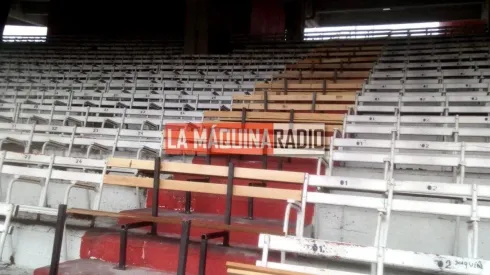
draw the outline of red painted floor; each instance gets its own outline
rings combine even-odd
[[[160,217],[178,217],[184,219],[203,221],[210,223],[223,224],[224,215],[205,214],[199,213],[186,214],[181,212],[165,210],[166,209],[160,209],[159,214]],[[257,219],[251,220],[244,218],[233,218],[232,220],[232,225],[239,225],[252,228],[260,228],[279,231],[282,232],[283,226],[283,220],[263,219]],[[258,241],[258,234],[245,233],[239,232],[230,232],[230,244],[238,246],[249,246],[253,248],[257,247]],[[174,225],[158,224],[158,232],[169,235],[181,236],[181,225]],[[208,233],[214,232],[214,230],[209,230],[191,226],[191,239],[196,240],[200,240],[201,235]],[[126,213],[145,215],[151,215],[151,208],[144,209],[124,211]],[[120,220],[118,224],[123,224],[129,221]],[[292,233],[295,225],[291,224],[290,229]],[[221,243],[221,239],[215,241]]]
[[[179,237],[158,237],[141,234],[131,234],[128,239],[127,265],[132,266],[143,267],[168,272],[173,272],[177,271],[179,246],[180,242]],[[115,264],[118,262],[119,254],[119,234],[116,232],[92,230],[86,233],[82,240],[81,254],[81,258],[86,259],[96,259]],[[224,247],[212,244],[208,246],[208,253],[206,274],[211,275],[226,275],[226,262],[231,261],[254,264],[256,260],[260,258],[260,252],[256,249],[251,249],[231,247]],[[200,245],[198,242],[191,242],[189,246],[186,275],[197,275],[199,263]]]
[[[60,264],[59,269],[58,275],[174,275],[175,273],[164,272],[145,268],[129,267],[125,270],[118,270],[113,267],[116,266],[112,263],[105,262],[98,260],[85,260],[82,259],[70,261]],[[33,275],[49,275],[49,266],[36,269],[33,273]]]

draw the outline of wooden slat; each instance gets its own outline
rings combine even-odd
[[[372,62],[376,61],[379,57],[353,57],[349,58],[310,58],[302,60],[300,60],[296,63],[301,64],[327,64],[346,63],[347,66],[348,65],[353,63],[362,62]],[[365,64],[363,63],[358,63],[361,64]]]
[[[234,172],[234,178],[247,179],[261,181],[272,181],[288,183],[303,184],[305,175],[306,173],[285,171],[235,167]],[[160,164],[161,172],[172,173],[190,174],[195,175],[223,177],[228,177],[228,166],[205,165],[171,162],[165,161]],[[107,162],[108,167],[126,168],[150,171],[154,171],[154,161],[116,158],[109,158]]]
[[[124,213],[119,213],[104,211],[91,210],[83,209],[72,208],[67,210],[67,213],[71,215],[76,215],[96,217],[100,217],[118,219],[122,219],[131,220],[136,222],[141,221],[160,223],[169,224],[180,224],[183,219],[178,217],[154,217],[147,215]],[[279,235],[283,234],[282,230],[276,230],[265,228],[250,227],[246,226],[234,225],[229,225],[217,223],[212,223],[196,220],[192,220],[192,226],[206,229],[217,230],[223,230],[239,232],[252,233],[265,233]]]
[[[298,64],[290,64],[286,65],[287,70],[288,69],[301,69],[305,70],[328,69],[333,69],[354,70],[369,70],[373,67],[373,63],[310,63],[312,64],[306,63],[300,63]]]
[[[233,188],[233,196],[248,197],[279,200],[292,200],[301,201],[301,191],[297,190],[246,186],[235,185]],[[169,180],[160,180],[160,189],[176,191],[184,191],[220,195],[227,195],[227,187],[225,184],[207,183],[187,181]],[[104,184],[123,186],[146,188],[153,188],[153,178],[132,177],[115,175],[104,175]]]
[[[257,274],[276,275],[308,275],[304,273],[302,273],[289,271],[285,270],[281,270],[268,268],[245,264],[232,262],[227,262],[226,265],[228,274],[239,275],[253,275]]]
[[[339,90],[348,89],[362,89],[363,82],[358,83],[327,83],[327,89]],[[311,89],[318,90],[323,90],[323,84],[319,83],[312,84],[306,83],[300,84],[296,84],[292,83],[292,84],[288,85],[288,89],[294,89],[307,90]],[[284,81],[268,83],[262,83],[260,82],[256,84],[256,88],[280,89],[284,89]]]
[[[294,122],[338,122],[343,123],[344,115],[342,114],[330,114],[308,113],[295,113],[294,116]],[[286,112],[246,112],[246,121],[252,121],[256,120],[261,121],[286,122],[289,122],[290,118],[290,114]],[[227,112],[219,111],[204,111],[204,118],[208,118],[227,119],[231,121],[241,121],[242,113],[237,111],[231,111]]]
[[[325,92],[322,90],[290,90],[286,91],[282,89],[267,89],[263,90],[256,90],[253,95],[263,95],[268,92],[268,95],[299,95],[315,93],[318,95],[339,96],[356,97],[357,92],[353,90],[331,90],[327,89]]]
[[[366,78],[370,75],[368,71],[352,71],[336,72],[338,73],[333,72],[313,71],[315,72],[307,71],[306,72],[300,71],[288,71],[275,75],[275,77],[280,78],[299,78],[299,77],[307,79],[312,78],[332,78],[336,77],[340,79],[341,78]]]
[[[312,104],[302,103],[304,104],[292,104],[268,103],[268,110],[279,111],[287,111],[291,110],[300,111],[308,111],[312,110]],[[351,105],[349,104],[315,104],[315,111],[347,111]],[[234,103],[231,108],[235,110],[240,110],[244,108],[248,110],[265,110],[265,104],[261,103]]]
[[[279,95],[273,94],[275,92],[270,92],[267,97],[268,102],[280,101],[284,102],[289,101],[299,101],[312,102],[313,98],[313,92],[302,94],[283,95]],[[344,95],[345,94],[339,95],[327,95],[319,94],[315,96],[317,102],[325,101],[334,102],[342,102],[355,101],[355,95],[348,95],[350,94]],[[233,95],[233,102],[240,101],[264,101],[265,97],[264,94],[255,94],[251,95]]]

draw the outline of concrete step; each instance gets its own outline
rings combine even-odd
[[[125,270],[119,270],[114,268],[115,266],[113,263],[100,261],[100,260],[81,259],[65,262],[60,264],[59,268],[58,275],[174,275],[174,272],[165,272],[152,269],[138,267],[134,267],[130,266]],[[49,275],[49,266],[38,268],[39,269],[34,270],[33,275]]]
[[[178,236],[151,236],[143,234],[130,234],[128,239],[127,262],[129,266],[149,268],[155,270],[167,272],[176,272],[178,265],[178,260],[180,240]],[[82,259],[96,259],[114,264],[118,263],[119,251],[119,235],[117,231],[99,230],[91,230],[86,233],[82,239],[80,254]],[[207,261],[206,274],[213,275],[226,275],[226,262],[230,261],[254,264],[256,260],[260,258],[260,252],[256,249],[251,249],[240,247],[223,247],[218,245],[210,244],[208,247],[208,256]],[[189,245],[187,264],[186,275],[198,275],[200,243],[191,241]],[[277,258],[277,254],[272,257]]]
[[[184,219],[203,221],[210,224],[223,224],[223,215],[195,213],[187,214],[181,212],[171,211],[162,209],[158,212],[160,217],[178,217]],[[252,220],[244,218],[232,218],[232,224],[252,228],[257,228],[275,230],[282,233],[283,224],[282,220],[278,220],[256,219]],[[247,246],[253,248],[258,246],[258,234],[238,232],[230,232],[230,245]],[[181,234],[181,225],[158,224],[158,232],[178,236]],[[203,234],[215,232],[217,230],[210,230],[197,227],[191,227],[191,232],[190,237],[194,240],[200,240]],[[151,215],[151,208],[123,211],[123,213],[128,213],[134,215]],[[123,224],[132,221],[123,220],[119,220],[118,223]],[[290,232],[294,232],[295,224],[291,224],[290,228]],[[220,244],[223,239],[219,239],[215,241]],[[144,230],[149,231],[149,227]]]

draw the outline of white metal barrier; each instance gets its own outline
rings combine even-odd
[[[384,265],[391,267],[440,274],[472,274],[476,275],[487,274],[490,268],[490,262],[477,259],[471,259],[431,254],[417,253],[386,248],[382,249],[383,253],[382,257],[378,256],[378,247],[362,246],[350,243],[343,243],[314,239],[304,238],[300,238],[292,236],[277,236],[264,234],[260,234],[259,243],[259,247],[262,248],[262,260],[257,262],[257,265],[266,267],[303,272],[310,274],[326,274],[353,275],[359,273],[343,272],[332,272],[325,269],[319,269],[269,262],[268,257],[269,251],[278,251],[290,253],[294,253],[326,259],[348,261],[360,263],[378,263],[381,258],[383,264],[375,274],[384,274]]]

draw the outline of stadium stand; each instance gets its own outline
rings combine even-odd
[[[143,267],[179,275],[268,274],[275,275],[320,274],[352,275],[357,274],[387,274],[394,270],[447,274],[488,274],[490,267],[482,240],[490,193],[483,181],[488,179],[489,124],[488,37],[483,34],[463,35],[446,30],[458,35],[341,41],[248,45],[228,55],[183,56],[181,45],[161,45],[156,41],[141,41],[128,45],[107,41],[62,40],[38,45],[2,45],[0,71],[0,169],[3,177],[8,179],[6,198],[0,205],[0,214],[6,218],[0,229],[0,250],[11,230],[11,218],[36,220],[39,215],[57,218],[51,265],[37,269],[33,274],[70,274],[82,260],[97,266],[104,262],[116,264],[120,270]],[[320,155],[308,156],[293,150],[279,156],[264,156],[259,150],[246,154],[239,150],[232,154],[203,159],[197,150],[171,152],[166,149],[166,126],[175,123],[190,126],[201,123],[235,122],[242,128],[256,123],[321,124],[330,138]],[[452,251],[421,250],[388,241],[391,225],[400,220],[396,213],[451,219],[456,232]],[[319,212],[325,206],[340,210],[341,219],[366,213],[365,221],[372,217],[376,236],[363,238],[373,242],[369,244],[348,237],[336,239],[316,231]],[[141,209],[104,209],[100,202],[113,187],[135,190],[136,201],[144,193]],[[80,247],[80,259],[67,259],[66,228],[83,222],[84,235]],[[37,203],[17,203],[12,199],[19,185],[40,185]],[[91,192],[85,207],[69,199],[76,188]],[[318,267],[296,260],[301,257],[327,259],[329,267]],[[360,264],[362,271],[331,268],[339,259],[350,264]],[[51,193],[50,183],[63,184],[63,196]],[[464,235],[468,249],[460,249],[459,235]],[[418,235],[435,234],[412,228]],[[466,233],[461,230],[466,222],[469,227]]]

